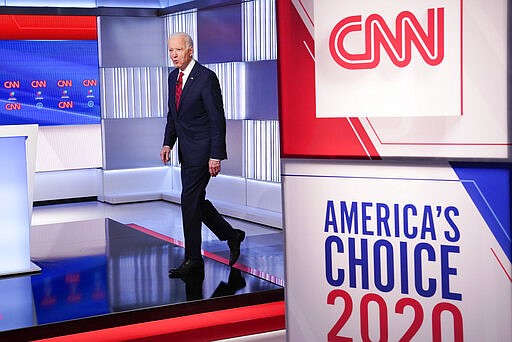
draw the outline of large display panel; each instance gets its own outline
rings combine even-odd
[[[39,125],[39,137],[37,147],[37,158],[36,171],[72,170],[86,168],[102,167],[100,92],[98,63],[99,55],[97,21],[96,16],[34,15],[0,15],[0,63],[2,67],[0,71],[0,125],[34,123]]]
[[[509,341],[512,337],[512,286],[510,206],[511,165],[476,165],[435,162],[392,163],[381,161],[288,160],[283,162],[284,213],[286,252],[287,339],[292,341]]]
[[[0,16],[2,31],[0,38],[0,63],[3,67],[0,71],[0,125],[27,124],[37,124],[41,126],[91,124],[100,124],[101,115],[99,97],[98,46],[95,35],[95,17],[80,17],[76,20],[94,28],[93,34],[77,34],[73,27],[57,27],[67,23],[68,17],[48,17],[44,18],[25,16]],[[46,34],[33,30],[36,24],[42,24],[61,33],[57,34],[53,32]]]
[[[498,0],[491,3],[479,0],[437,0],[391,1],[285,0],[276,2],[278,16],[279,82],[279,96],[282,156],[287,157],[313,157],[375,159],[395,157],[427,157],[476,159],[481,158],[505,159],[509,157],[511,142],[507,93],[510,58],[508,9],[509,1]]]
[[[503,341],[512,339],[512,271],[510,203],[511,191],[509,97],[510,33],[510,3],[505,0],[487,2],[482,0],[342,1],[285,0],[276,2],[278,13],[279,57],[278,61],[283,203],[286,263],[287,339],[293,341]]]

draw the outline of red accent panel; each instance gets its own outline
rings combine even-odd
[[[281,132],[281,157],[299,157],[314,158],[318,157],[370,159],[370,156],[377,156],[376,150],[362,126],[358,125],[360,129],[356,132],[347,118],[316,118],[315,89],[315,62],[309,51],[314,52],[314,41],[290,0],[276,1],[278,40],[278,63],[280,128]]]
[[[97,40],[97,28],[95,16],[64,16],[42,15],[0,15],[0,40]]]
[[[281,330],[285,329],[285,306],[284,301],[277,302],[197,314],[112,328],[45,339],[39,341],[53,342],[74,341],[72,342],[105,341],[192,341],[196,342],[223,339]]]

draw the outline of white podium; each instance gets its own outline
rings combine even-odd
[[[37,139],[37,125],[19,125],[14,126],[0,126],[0,237],[0,277],[36,272],[41,269],[30,261],[30,232],[32,211],[33,189],[33,179],[35,168],[36,147]]]

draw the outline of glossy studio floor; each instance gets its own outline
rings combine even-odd
[[[68,204],[37,206],[33,209],[31,236],[31,259],[42,271],[28,275],[0,278],[0,341],[45,340],[59,341],[68,340],[170,340],[177,341],[185,339],[189,341],[212,340],[284,341],[284,263],[282,230],[230,218],[226,218],[233,226],[247,232],[241,247],[241,255],[234,267],[228,267],[229,249],[226,243],[217,240],[205,226],[203,230],[203,251],[205,263],[205,276],[188,279],[170,279],[167,271],[183,261],[183,239],[180,206],[164,201],[157,201],[112,205],[93,201]],[[224,317],[225,321],[210,322],[204,317]]]

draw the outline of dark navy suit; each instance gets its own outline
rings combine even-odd
[[[201,222],[205,223],[208,228],[221,240],[228,240],[234,236],[235,231],[223,217],[219,214],[210,201],[206,200],[206,190],[210,177],[208,162],[210,158],[222,160],[227,158],[226,145],[226,124],[221,91],[218,79],[213,71],[195,62],[183,88],[178,109],[175,105],[175,89],[179,71],[176,67],[170,74],[168,80],[169,90],[168,113],[163,145],[173,147],[178,139],[178,152],[181,169],[182,192],[181,197],[182,214],[185,242],[185,259],[201,259]]]

